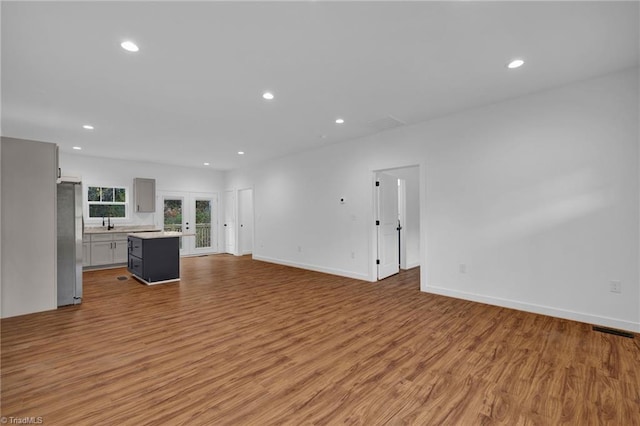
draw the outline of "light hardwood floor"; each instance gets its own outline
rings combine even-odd
[[[640,425],[640,340],[593,332],[589,325],[427,294],[419,292],[417,268],[375,284],[254,261],[249,258],[219,255],[182,259],[182,282],[148,287],[133,280],[119,281],[117,276],[128,275],[125,269],[85,272],[83,305],[2,320],[2,416],[42,416],[45,425],[207,425],[346,424],[477,425],[481,424],[532,425]]]

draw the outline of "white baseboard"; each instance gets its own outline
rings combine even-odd
[[[560,318],[596,325],[634,332],[640,332],[640,323],[572,311],[562,309],[505,299],[459,291],[437,286],[426,286],[422,291],[435,294],[497,306]]]
[[[274,258],[256,255],[253,255],[253,260],[264,261],[264,262],[273,263],[293,267],[319,272],[350,278],[367,281],[373,281],[365,274],[361,274],[350,271],[324,267],[308,264],[295,262]]]
[[[403,269],[406,270],[407,270],[415,268],[420,266],[420,261],[416,261],[416,262],[407,263],[406,268]]]

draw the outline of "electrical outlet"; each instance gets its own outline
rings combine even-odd
[[[300,254],[302,251],[302,247],[300,246],[298,246],[297,249]]]
[[[466,274],[467,270],[466,264],[460,264],[459,267],[459,272],[464,274],[465,272]]]
[[[354,259],[355,259],[355,252],[352,251],[351,254],[351,258]]]
[[[621,281],[617,280],[611,280],[610,283],[610,292],[615,293],[621,293]]]

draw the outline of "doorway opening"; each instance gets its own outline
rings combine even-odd
[[[420,196],[419,165],[398,168],[381,170],[374,172],[375,178],[374,215],[375,215],[376,239],[375,259],[377,279],[380,280],[396,274],[401,270],[407,270],[420,265]]]

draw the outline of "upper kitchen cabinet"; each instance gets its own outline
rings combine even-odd
[[[135,204],[134,203],[135,212],[146,213],[151,213],[156,211],[156,200],[155,191],[156,193],[155,179],[143,178],[134,178],[134,185],[133,183]]]

